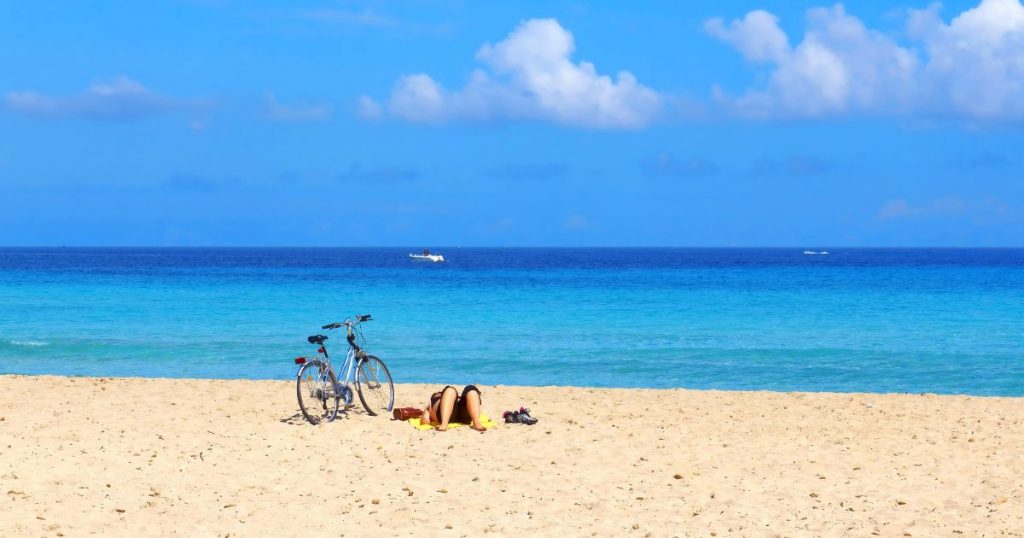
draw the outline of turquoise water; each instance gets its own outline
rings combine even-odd
[[[410,382],[841,391],[966,393],[982,395],[1024,395],[1024,250],[835,249],[829,256],[806,256],[798,249],[439,249],[450,261],[445,264],[414,264],[406,256],[410,249],[0,249],[0,373],[288,379],[295,374],[294,357],[314,350],[304,339],[326,323],[369,312],[375,319],[364,326],[368,350],[386,360],[397,382]],[[329,331],[328,347],[340,356],[345,339]]]

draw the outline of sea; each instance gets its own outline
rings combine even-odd
[[[327,348],[339,364],[346,346],[343,333],[320,329],[325,324],[372,313],[372,320],[362,324],[366,350],[384,360],[397,383],[628,387],[792,391],[931,393],[1024,396],[1024,249],[886,249],[814,248],[829,254],[805,254],[805,248],[449,248],[434,249],[446,257],[446,263],[413,262],[408,255],[420,248],[0,248],[0,373],[195,378],[293,379],[296,373],[295,357],[316,353],[306,336],[327,334]]]

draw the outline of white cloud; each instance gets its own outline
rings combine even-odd
[[[383,113],[381,106],[373,99],[367,96],[361,96],[358,101],[358,106],[357,111],[359,116],[365,119],[376,119],[381,117]]]
[[[441,122],[451,120],[484,120],[523,119],[546,120],[572,126],[596,128],[637,128],[650,124],[662,110],[662,98],[654,91],[640,84],[630,72],[622,71],[614,78],[598,74],[594,65],[588,62],[575,63],[570,59],[575,47],[573,35],[553,19],[531,19],[521,24],[504,40],[494,45],[486,44],[475,55],[485,68],[474,71],[466,85],[458,90],[447,90],[426,73],[403,76],[396,84],[387,104],[387,113],[411,122]]]
[[[815,8],[808,11],[806,33],[802,42],[791,48],[775,17],[763,11],[750,13],[742,21],[735,21],[727,27],[718,19],[709,20],[705,26],[710,34],[733,45],[750,61],[770,63],[775,65],[766,88],[751,90],[737,98],[723,98],[741,114],[756,116],[817,116],[858,111],[873,112],[902,106],[909,102],[918,61],[914,54],[879,32],[869,29],[858,19],[847,14],[841,4],[830,8]]]
[[[210,107],[210,102],[199,100],[183,100],[155,93],[133,79],[122,76],[111,81],[95,84],[83,92],[68,96],[53,96],[27,91],[7,93],[4,101],[7,108],[25,115],[54,118],[80,118],[114,120],[134,120],[149,116],[175,112],[197,111]]]
[[[743,19],[733,21],[727,26],[721,18],[711,19],[705,22],[705,30],[711,35],[729,43],[735,47],[747,58],[753,61],[782,61],[790,52],[788,38],[778,25],[778,17],[764,10],[756,10],[748,13]]]
[[[861,20],[848,14],[842,5],[808,10],[804,39],[792,47],[773,14],[756,10],[729,24],[715,18],[705,23],[706,32],[732,45],[750,62],[768,64],[771,70],[766,84],[733,97],[716,88],[717,97],[737,114],[761,117],[813,117],[859,113],[879,115],[904,115],[919,114],[987,120],[1024,118],[1024,7],[1019,0],[981,0],[979,5],[956,16],[947,24],[939,17],[937,4],[925,10],[910,10],[907,22],[908,43],[900,44],[895,38],[866,27]]]
[[[268,93],[265,97],[265,113],[267,117],[275,121],[288,122],[309,122],[324,121],[330,118],[332,114],[332,107],[327,104],[317,104],[285,105],[280,103],[274,94]]]
[[[926,10],[912,11],[908,26],[910,34],[924,43],[929,59],[923,74],[923,81],[929,90],[929,97],[946,105],[953,113],[979,119],[1024,118],[1024,7],[1019,0],[983,0],[978,6],[962,13],[946,25],[939,17],[937,4]]]
[[[416,74],[402,77],[394,87],[388,109],[394,114],[404,119],[415,122],[432,121],[443,119],[446,105],[444,91],[432,78],[425,74]]]

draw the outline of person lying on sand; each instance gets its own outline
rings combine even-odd
[[[463,388],[461,396],[453,386],[448,385],[438,392],[432,393],[427,407],[423,411],[422,420],[427,420],[439,431],[446,431],[450,422],[456,422],[470,425],[472,429],[482,432],[487,430],[480,422],[481,392],[475,385],[468,385]]]

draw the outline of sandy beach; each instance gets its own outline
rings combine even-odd
[[[333,423],[312,427],[298,416],[293,383],[269,381],[73,378],[0,375],[0,487],[4,494],[0,531],[3,536],[160,535],[224,536],[357,535],[472,536],[476,535],[655,536],[1019,536],[1024,534],[1024,407],[1021,399],[923,395],[829,394],[483,386],[483,410],[500,421],[501,410],[526,406],[541,420],[536,426],[503,425],[481,435],[464,427],[447,432],[422,431],[384,417],[369,417],[357,409]],[[397,387],[398,405],[419,405],[431,387],[405,384]]]

